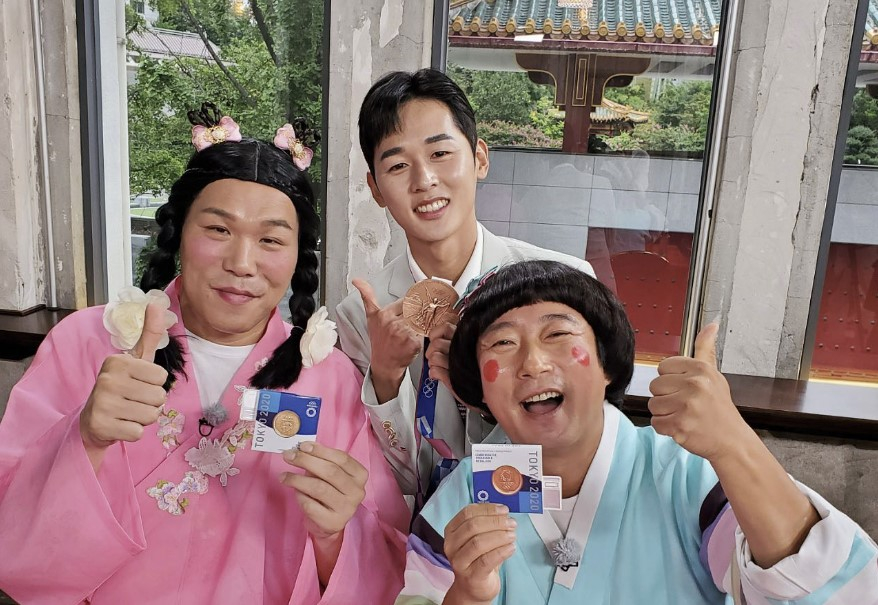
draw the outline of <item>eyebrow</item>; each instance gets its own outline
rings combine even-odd
[[[429,145],[446,140],[451,140],[453,139],[452,135],[445,133],[440,133],[426,138],[424,142]],[[386,150],[380,155],[379,161],[382,161],[389,157],[401,153],[404,147],[398,146]]]
[[[572,315],[561,313],[551,313],[540,317],[539,322],[543,324],[558,320],[575,324],[577,323],[575,319]],[[515,323],[506,321],[504,322],[494,323],[483,332],[481,336],[482,338],[493,332],[503,329],[515,327]]]
[[[214,207],[207,207],[200,212],[215,215],[230,221],[235,221],[236,217],[230,213],[222,209]],[[261,222],[262,226],[278,227],[287,229],[293,231],[292,227],[285,219],[266,219]]]

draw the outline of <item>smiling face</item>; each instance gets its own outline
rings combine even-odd
[[[405,232],[410,246],[415,254],[436,242],[459,241],[469,251],[476,236],[475,196],[477,180],[486,176],[488,168],[487,146],[479,139],[474,156],[468,140],[458,128],[448,107],[439,101],[415,99],[403,105],[399,113],[399,129],[380,142],[375,150],[375,173],[366,176],[373,196],[381,207],[386,207]]]
[[[594,334],[591,327],[581,314],[564,304],[552,302],[540,302],[532,305],[513,309],[502,315],[483,332],[477,343],[477,357],[480,370],[484,402],[513,443],[541,444],[547,454],[585,448],[600,438],[603,422],[602,404],[608,380],[600,363]]]
[[[298,220],[293,202],[281,191],[261,184],[233,179],[223,179],[207,185],[196,198],[188,212],[183,228],[180,248],[181,272],[180,301],[184,324],[194,334],[218,344],[231,345],[253,344],[261,338],[269,318],[289,287],[298,257]]]

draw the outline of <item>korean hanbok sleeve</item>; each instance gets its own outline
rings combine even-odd
[[[12,595],[40,593],[45,603],[78,603],[147,545],[130,474],[124,459],[124,444],[110,447],[97,477],[86,455],[79,430],[79,414],[88,398],[103,360],[111,351],[102,337],[101,308],[92,308],[72,314],[49,333],[23,378],[13,389],[0,428],[0,552],[0,586]]]

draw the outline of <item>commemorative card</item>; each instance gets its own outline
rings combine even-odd
[[[321,401],[321,397],[311,397],[265,389],[261,390],[251,389],[243,393],[241,399],[241,420],[255,420],[254,434],[252,440],[252,450],[277,453],[296,448],[303,442],[316,440]]]
[[[477,503],[488,502],[506,505],[511,512],[530,513],[542,513],[544,509],[549,510],[544,504],[544,479],[542,473],[542,451],[540,445],[502,444],[472,444],[473,501]],[[552,486],[560,494],[560,478],[552,477]],[[557,498],[560,509],[560,497],[556,498],[554,492],[549,500],[553,503]]]

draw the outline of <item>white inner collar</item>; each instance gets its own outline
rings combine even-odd
[[[600,443],[579,492],[566,533],[566,538],[575,541],[584,553],[602,494],[606,484],[614,454],[621,412],[609,403],[603,402],[604,422]],[[543,514],[529,514],[531,522],[551,555],[553,545],[565,537],[550,513],[545,511]],[[558,567],[555,571],[554,582],[572,590],[579,569],[578,565],[569,567],[566,571]]]
[[[477,238],[475,246],[471,256],[463,271],[457,281],[452,285],[459,296],[463,296],[470,281],[478,277],[481,273],[481,269],[483,257],[484,245],[483,227],[479,223],[477,226]],[[412,254],[410,247],[406,244],[406,252],[410,270],[415,282],[419,282],[428,278],[421,268],[419,267]]]

